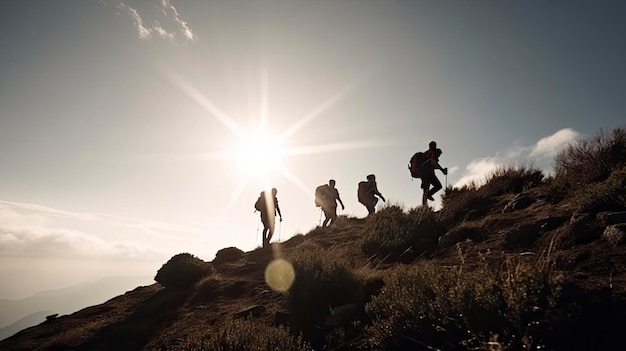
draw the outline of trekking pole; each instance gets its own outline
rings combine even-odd
[[[318,226],[321,226],[322,213],[322,209],[320,206],[320,215],[318,223]]]
[[[260,222],[260,218],[258,218],[257,223],[257,229],[256,234],[257,232],[256,238],[257,243],[258,241],[258,237]]]
[[[279,222],[279,242],[281,242],[281,238],[282,224],[282,216],[281,219]]]

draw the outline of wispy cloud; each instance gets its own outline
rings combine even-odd
[[[111,0],[111,1],[100,0],[101,4],[108,5],[112,4],[118,9],[118,14],[130,16],[136,29],[137,35],[140,39],[149,40],[154,37],[158,37],[169,41],[174,44],[181,43],[189,43],[194,42],[198,39],[196,35],[170,0],[147,1],[129,0],[124,2]]]
[[[559,131],[550,136],[543,138],[537,142],[529,156],[531,157],[535,156],[540,157],[552,157],[561,150],[573,141],[577,139],[581,135],[574,130],[570,128],[559,130]]]
[[[171,255],[170,243],[185,239],[181,234],[200,231],[200,228],[99,213],[83,213],[61,210],[35,204],[4,201],[0,201],[0,252],[1,256],[38,257],[59,257],[121,259],[151,259]],[[107,231],[115,231],[117,227],[123,234],[107,234]]]
[[[492,156],[481,157],[471,161],[465,168],[460,178],[454,185],[456,187],[470,184],[471,183],[482,184],[493,172],[499,168],[519,165],[524,166],[532,166],[542,170],[546,174],[550,174],[552,171],[551,163],[555,155],[569,144],[579,138],[580,134],[576,131],[570,128],[565,128],[539,140],[538,142],[531,146],[526,146],[517,144],[505,151]]]

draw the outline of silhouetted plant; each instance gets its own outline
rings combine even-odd
[[[287,258],[292,262],[295,272],[295,279],[287,294],[287,306],[293,318],[292,325],[297,330],[305,330],[315,325],[323,322],[330,312],[329,308],[351,303],[355,301],[362,282],[350,267],[348,263],[340,258],[329,255],[320,247],[311,246],[304,250],[298,250]]]
[[[243,257],[244,253],[243,251],[235,247],[229,247],[219,250],[216,254],[216,256],[213,262],[214,265],[223,264],[223,263],[232,262],[236,261]]]
[[[302,336],[293,336],[285,327],[276,327],[267,325],[261,322],[250,320],[226,320],[216,326],[214,330],[201,335],[193,335],[183,342],[178,346],[168,347],[167,350],[206,351],[256,351],[275,350],[298,351],[311,351],[313,350],[307,343],[303,341]]]
[[[466,220],[474,220],[487,214],[489,205],[495,203],[495,197],[511,193],[515,194],[533,188],[542,184],[545,177],[542,171],[531,166],[515,166],[501,167],[489,174],[482,186],[475,182],[456,188],[448,188],[442,198],[442,204],[441,217],[442,221],[451,226],[458,224]]]
[[[159,269],[154,280],[167,288],[182,289],[190,287],[196,283],[202,278],[212,273],[213,269],[212,265],[188,253],[182,253],[174,256]]]
[[[366,255],[389,261],[395,261],[399,259],[409,250],[416,250],[422,252],[435,247],[437,238],[445,233],[445,229],[438,221],[435,215],[429,207],[419,207],[405,213],[401,207],[396,205],[392,205],[383,208],[367,218],[361,244],[361,249]]]
[[[572,191],[572,201],[574,208],[577,212],[621,211],[626,210],[626,165],[623,168],[612,172],[608,178],[603,181],[596,183],[592,183],[576,189]]]
[[[385,275],[385,285],[380,293],[365,307],[374,324],[366,329],[367,337],[382,350],[419,349],[424,346],[419,340],[428,340],[428,348],[452,350],[473,348],[482,349],[480,343],[488,341],[488,336],[498,334],[506,343],[520,346],[520,336],[525,333],[529,320],[527,315],[534,305],[547,311],[559,301],[558,282],[549,278],[548,274],[518,260],[512,260],[505,265],[493,267],[484,262],[472,267],[467,266],[443,267],[426,261],[410,266],[400,266]]]
[[[618,169],[626,164],[626,130],[622,127],[617,127],[610,134],[603,131],[598,132],[594,137],[574,142],[556,155],[554,161],[555,177],[558,182],[562,182],[572,187],[579,187],[594,182],[602,181],[608,177],[613,170]]]

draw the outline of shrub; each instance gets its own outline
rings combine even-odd
[[[269,326],[259,322],[251,320],[228,320],[216,326],[216,329],[211,332],[200,335],[193,335],[176,347],[168,347],[167,350],[220,351],[263,351],[268,350],[309,351],[313,349],[299,337],[292,336],[286,328]]]
[[[523,191],[537,186],[543,183],[545,177],[542,171],[531,166],[526,166],[520,165],[516,166],[501,167],[497,169],[488,176],[483,185],[473,182],[458,188],[448,188],[442,198],[442,203],[441,220],[451,227],[466,220],[474,220],[487,214],[489,205],[496,201],[492,198],[511,193],[519,193]]]
[[[361,244],[362,251],[367,255],[391,261],[399,260],[409,250],[412,256],[436,248],[438,237],[444,234],[446,230],[438,221],[435,215],[429,207],[419,207],[405,213],[402,208],[396,205],[386,207],[367,218]]]
[[[219,250],[216,254],[216,256],[213,262],[214,265],[223,264],[223,263],[232,262],[239,260],[244,255],[243,251],[235,247],[230,247]]]
[[[601,182],[589,184],[578,188],[572,191],[572,203],[576,211],[581,213],[588,212],[615,211],[621,211],[626,210],[626,165],[620,169],[615,171],[605,180]]]
[[[579,187],[591,183],[601,181],[607,178],[613,170],[618,169],[626,164],[626,130],[622,127],[617,127],[610,133],[601,131],[591,138],[577,141],[571,144],[566,148],[557,154],[554,161],[555,176],[557,182],[561,182],[571,187]]]
[[[416,349],[422,346],[417,340],[429,340],[429,348],[452,350],[457,349],[482,349],[468,344],[488,340],[488,336],[497,334],[509,344],[520,343],[519,336],[525,334],[528,321],[527,313],[535,305],[547,310],[558,301],[558,289],[546,274],[527,264],[512,261],[500,267],[493,267],[484,262],[474,267],[442,267],[426,261],[412,266],[400,266],[385,277],[385,285],[380,293],[365,307],[374,324],[366,329],[367,336],[384,350],[407,349]]]
[[[313,246],[306,250],[297,250],[288,259],[292,261],[295,272],[295,279],[291,287],[288,291],[287,305],[292,317],[292,326],[297,330],[305,330],[321,323],[329,314],[329,307],[334,307],[352,303],[357,299],[357,295],[361,282],[347,262],[333,255],[325,254],[322,248],[316,250]]]
[[[541,184],[544,178],[543,172],[531,165],[527,166],[519,165],[517,166],[500,167],[491,173],[486,182],[480,189],[484,196],[489,197],[498,196],[510,193],[516,194],[528,189],[535,187]]]
[[[196,283],[205,276],[213,272],[213,268],[211,264],[204,261],[188,253],[182,253],[174,256],[159,269],[154,280],[167,288],[182,289],[190,287]]]

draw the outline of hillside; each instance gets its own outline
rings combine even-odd
[[[190,255],[176,255],[157,272],[157,284],[137,288],[104,303],[49,320],[0,342],[0,350],[353,350],[574,350],[617,349],[622,347],[621,320],[626,313],[626,143],[622,129],[609,142],[619,154],[606,165],[608,171],[580,181],[571,173],[573,160],[566,151],[557,158],[557,175],[547,178],[539,171],[522,167],[499,170],[485,184],[446,190],[442,210],[434,213],[428,208],[405,209],[390,204],[366,219],[340,217],[330,228],[318,228],[266,249],[243,252],[233,247],[220,250],[213,262],[204,262]],[[291,270],[270,274],[265,269],[278,258],[290,263],[296,278],[285,293],[269,288],[265,277],[275,277],[272,287],[288,286]],[[600,150],[579,144],[572,147],[596,155]]]

